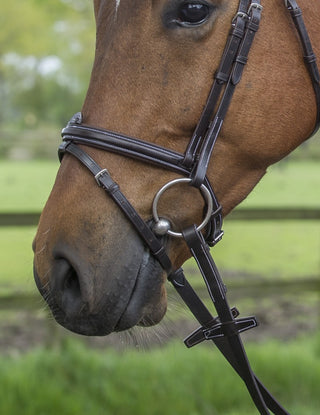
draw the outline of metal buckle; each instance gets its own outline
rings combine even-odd
[[[222,239],[224,235],[224,231],[222,229],[221,232],[216,236],[214,238],[212,245],[209,246],[213,246],[215,245],[222,240]]]
[[[104,174],[110,175],[109,174],[109,173],[107,169],[103,169],[97,173],[94,177],[99,187],[101,187],[102,186],[100,181],[100,177]]]
[[[248,16],[250,16],[252,9],[255,8],[258,10],[262,11],[263,10],[263,6],[259,3],[254,3],[256,2],[252,3],[251,4],[248,10]]]
[[[235,24],[236,21],[238,17],[239,17],[245,20],[248,20],[248,15],[246,13],[242,12],[237,12],[233,19],[232,20],[232,24]]]
[[[157,225],[160,220],[157,210],[158,203],[161,196],[166,190],[176,184],[181,183],[190,183],[192,180],[189,178],[179,178],[173,180],[169,182],[160,189],[157,193],[155,197],[153,202],[152,209],[153,217]],[[201,231],[208,223],[211,218],[213,207],[213,201],[210,192],[206,186],[203,183],[200,188],[201,193],[203,196],[207,204],[207,212],[205,217],[203,221],[197,228],[198,231]],[[182,238],[183,234],[179,232],[175,232],[167,228],[166,233],[173,237]]]

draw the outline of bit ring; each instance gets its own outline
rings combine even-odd
[[[171,187],[177,184],[182,183],[190,183],[192,180],[189,178],[179,178],[171,181],[164,185],[157,193],[154,198],[152,208],[153,217],[156,223],[158,223],[160,219],[157,210],[159,200],[163,193]],[[207,212],[203,221],[197,228],[197,231],[201,231],[208,223],[211,217],[213,209],[213,202],[211,194],[208,188],[203,184],[200,187],[200,191],[207,205]],[[169,229],[168,228],[167,232],[170,236],[178,238],[182,238],[183,234],[180,232],[176,232]]]

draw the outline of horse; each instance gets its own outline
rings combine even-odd
[[[240,0],[93,0],[96,23],[96,52],[89,86],[82,110],[82,122],[101,131],[105,129],[132,137],[139,137],[142,141],[178,154],[184,153],[200,117],[228,38],[230,23],[245,13],[238,11]],[[157,324],[164,316],[167,307],[166,272],[114,201],[97,185],[85,166],[66,151],[49,198],[42,212],[34,242],[34,274],[37,286],[60,324],[74,332],[87,335],[106,335],[114,331],[126,330],[136,325],[149,326]],[[250,51],[249,58],[234,94],[206,170],[206,175],[222,208],[221,214],[224,218],[248,195],[267,171],[268,166],[284,158],[312,134],[317,118],[317,105],[312,81],[302,57],[301,41],[286,6],[291,1],[269,0],[264,2],[261,22]],[[178,171],[92,146],[80,145],[88,155],[107,170],[145,223],[151,224],[153,199],[159,188],[181,177]],[[162,216],[168,218],[173,229],[180,230],[193,223],[202,223],[204,204],[197,188],[178,182],[175,187],[162,192],[158,208]],[[315,55],[320,55],[320,34],[319,29],[320,3],[313,0],[299,0]],[[191,254],[183,238],[171,238],[162,234],[161,240],[174,269],[178,269]]]

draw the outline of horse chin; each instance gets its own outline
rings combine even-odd
[[[150,326],[155,325],[161,321],[166,311],[167,306],[166,295],[166,291],[163,282],[164,280],[163,271],[158,262],[150,255],[149,251],[145,251],[143,257],[136,279],[136,282],[127,306],[116,325],[114,331],[121,331],[129,329],[136,325],[143,326]]]
[[[129,275],[120,275],[116,280],[120,282],[117,287],[114,286],[108,290],[100,290],[106,292],[97,300],[102,305],[89,311],[90,307],[84,303],[81,308],[75,304],[73,312],[67,312],[61,307],[61,303],[55,298],[53,284],[49,284],[45,287],[42,286],[41,281],[35,268],[34,273],[35,282],[41,294],[48,304],[55,319],[61,326],[75,333],[90,336],[104,336],[113,332],[117,332],[129,329],[137,325],[144,326],[149,326],[154,325],[161,321],[166,311],[167,304],[166,295],[164,284],[165,279],[163,270],[157,260],[143,247],[140,264],[137,264],[135,270]]]

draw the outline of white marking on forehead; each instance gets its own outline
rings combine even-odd
[[[117,17],[118,11],[120,4],[121,0],[115,0],[115,8],[114,19],[115,23],[117,21]]]
[[[121,0],[115,0],[116,2],[116,15],[118,11],[118,9],[120,5]]]

